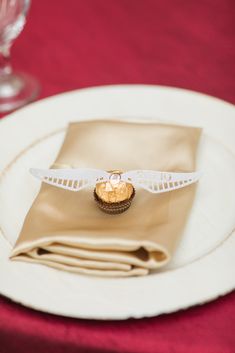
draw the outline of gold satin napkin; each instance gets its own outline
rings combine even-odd
[[[93,189],[89,188],[78,192],[72,192],[43,183],[39,193],[26,217],[23,227],[11,255],[12,259],[44,264],[59,269],[76,273],[107,276],[118,276],[147,275],[151,269],[157,269],[168,263],[179,241],[191,209],[195,194],[196,184],[177,190],[160,194],[153,194],[141,189],[136,190],[136,195],[129,210],[119,215],[109,215],[102,212],[97,206],[93,199]],[[140,169],[146,169],[177,172],[193,172],[196,168],[195,164],[197,147],[201,132],[200,128],[152,123],[98,120],[73,123],[69,125],[65,139],[57,158],[52,168],[95,168],[105,170],[120,170],[124,171]]]

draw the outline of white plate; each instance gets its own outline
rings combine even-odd
[[[104,319],[125,319],[131,317],[137,318],[171,312],[211,300],[232,290],[235,286],[235,236],[234,232],[235,196],[235,109],[232,105],[217,99],[197,93],[175,88],[139,85],[121,85],[85,89],[67,93],[46,99],[30,105],[6,117],[0,124],[0,142],[1,146],[0,167],[0,225],[1,229],[0,240],[0,293],[27,306],[51,313],[81,318]],[[198,168],[204,170],[204,176],[200,182],[195,203],[181,242],[172,262],[167,268],[145,277],[122,279],[109,279],[89,277],[71,274],[34,264],[8,261],[9,252],[17,237],[24,218],[39,188],[38,182],[28,175],[28,170],[34,160],[34,166],[47,167],[53,160],[62,142],[66,125],[70,121],[98,118],[115,118],[127,119],[146,118],[155,120],[204,127],[204,132],[199,153]]]

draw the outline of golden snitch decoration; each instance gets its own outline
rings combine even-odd
[[[129,208],[134,197],[136,188],[142,188],[149,192],[157,194],[171,191],[185,187],[198,181],[201,175],[201,172],[182,173],[174,172],[167,172],[147,170],[136,170],[124,172],[118,170],[106,171],[88,168],[68,169],[49,169],[45,170],[32,168],[30,171],[32,175],[44,182],[51,185],[68,190],[76,192],[88,187],[95,186],[94,193],[94,199],[101,210],[109,214],[118,214],[123,212]]]

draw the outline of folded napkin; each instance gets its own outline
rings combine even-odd
[[[73,192],[42,183],[41,189],[25,219],[23,227],[11,255],[11,259],[39,263],[59,269],[77,273],[107,276],[118,276],[147,275],[151,269],[157,269],[168,263],[180,239],[192,205],[196,188],[194,184],[178,190],[160,194],[153,194],[141,189],[136,190],[136,195],[129,210],[119,215],[109,215],[102,212],[97,206],[93,199],[93,189],[89,188],[77,192]],[[196,151],[201,132],[200,128],[151,123],[96,120],[69,124],[64,142],[57,158],[51,168],[95,168],[105,170],[120,170],[124,171],[140,169],[146,169],[177,172],[191,172],[195,170]]]

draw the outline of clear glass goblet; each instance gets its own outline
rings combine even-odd
[[[0,0],[0,112],[6,112],[18,108],[35,99],[39,91],[39,87],[38,83],[34,78],[27,74],[13,71],[10,62],[10,50],[13,42],[18,36],[24,27],[26,21],[26,17],[30,4],[30,0]]]

